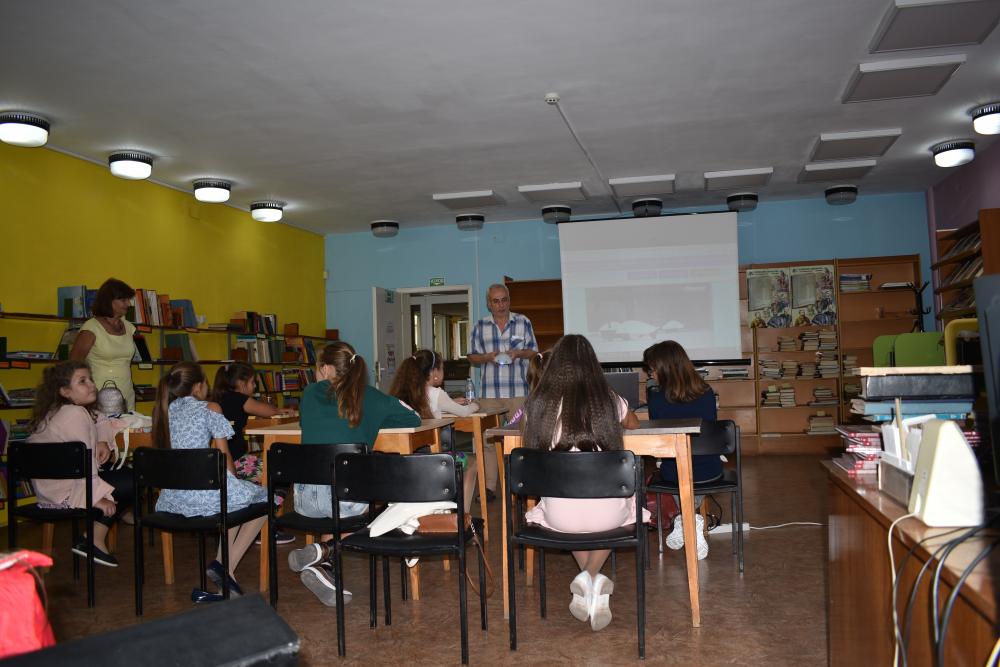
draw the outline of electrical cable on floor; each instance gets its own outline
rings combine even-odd
[[[984,667],[993,667],[997,665],[998,657],[1000,657],[1000,638],[998,638],[988,659]]]
[[[748,526],[749,530],[763,530],[793,526],[803,525],[804,526],[825,526],[828,524],[814,522],[798,521],[793,521],[780,524],[764,526]]]
[[[954,604],[962,587],[967,579],[978,564],[988,556],[1000,544],[1000,540],[995,540],[981,550],[977,556],[963,571],[961,575],[958,579],[947,601],[941,616],[940,639],[937,645],[937,665],[944,666],[945,640],[948,625]]]
[[[892,545],[892,533],[897,524],[906,519],[914,517],[915,513],[909,513],[899,517],[890,524],[887,534],[887,544],[892,585],[895,590],[896,582],[896,573],[895,562]],[[899,666],[900,644],[900,636],[897,610],[893,604],[892,614],[895,644],[893,662],[893,667]]]

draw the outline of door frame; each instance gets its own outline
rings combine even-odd
[[[459,293],[464,291],[466,293],[469,328],[470,334],[474,324],[472,295],[473,289],[472,285],[464,284],[457,285],[429,286],[399,288],[394,291],[407,295],[407,302],[409,306],[410,298],[415,295],[420,296],[447,293]],[[403,348],[409,351],[412,347],[412,339],[411,332],[412,324],[409,320],[409,311],[404,314],[408,326],[403,327]]]

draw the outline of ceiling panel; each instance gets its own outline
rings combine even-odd
[[[882,157],[903,132],[900,128],[893,129],[828,133],[821,134],[815,145],[811,157],[811,161],[836,160],[857,158]]]
[[[981,43],[996,26],[1000,15],[1000,3],[995,0],[940,0],[935,2],[926,0],[896,0],[890,7],[874,38],[870,49],[872,53],[928,48],[955,46]]]
[[[844,103],[904,98],[934,95],[939,92],[967,57],[963,54],[954,55],[869,62],[858,65],[842,97]]]
[[[748,169],[708,172],[704,172],[705,190],[725,190],[763,187],[768,183],[774,171],[773,167]]]
[[[861,160],[814,163],[805,165],[798,178],[799,182],[817,182],[846,180],[851,181],[862,178],[868,174],[877,164],[876,160]]]

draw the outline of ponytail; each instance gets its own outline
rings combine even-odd
[[[356,353],[352,347],[345,342],[338,341],[325,346],[319,355],[318,364],[332,366],[336,374],[327,393],[327,398],[331,400],[336,395],[339,417],[346,420],[351,428],[357,428],[362,420],[364,395],[368,384],[368,370],[364,359]]]
[[[428,419],[433,417],[427,395],[427,385],[431,371],[441,364],[441,359],[431,350],[420,350],[410,357],[404,360],[397,369],[389,394],[398,398],[408,405],[423,418]]]
[[[237,381],[245,381],[249,380],[255,376],[255,369],[250,364],[243,362],[233,362],[220,366],[216,374],[213,382],[210,400],[218,403],[222,401],[223,396],[230,391],[236,391],[235,386]]]
[[[170,371],[161,378],[158,384],[153,413],[152,436],[154,447],[170,449],[169,405],[176,399],[190,396],[195,386],[206,380],[203,370],[196,362],[180,362],[171,367]]]

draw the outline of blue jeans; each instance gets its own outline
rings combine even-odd
[[[327,485],[316,485],[294,484],[294,510],[298,513],[311,518],[332,518],[332,500],[331,487]],[[345,518],[360,515],[367,511],[368,503],[350,502],[340,502],[340,517]]]

